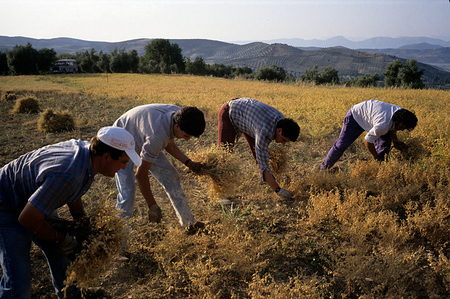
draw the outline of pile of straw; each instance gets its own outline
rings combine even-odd
[[[28,96],[30,97],[24,97],[17,100],[14,107],[12,112],[17,114],[20,113],[37,113],[41,110],[38,99],[34,98],[36,97]]]
[[[106,199],[95,207],[90,217],[90,226],[91,232],[88,238],[83,244],[83,249],[77,254],[75,259],[67,269],[66,286],[71,285],[75,285],[82,290],[86,290],[95,280],[99,276],[101,271],[108,266],[115,257],[121,252],[122,248],[123,240],[125,240],[124,224],[124,220],[118,216],[118,212]]]
[[[75,122],[71,114],[67,111],[59,112],[54,112],[52,108],[48,108],[42,113],[38,122],[38,127],[39,131],[50,133],[68,131],[75,129]]]
[[[1,97],[1,101],[15,101],[17,97],[15,93],[11,91],[7,91],[3,92]]]
[[[239,174],[239,160],[228,151],[212,148],[204,150],[200,150],[194,153],[190,154],[191,159],[202,164],[201,170],[196,173],[201,180],[207,180],[210,185],[210,190],[211,194],[220,197],[226,197],[233,196],[237,188],[241,183],[241,177]]]

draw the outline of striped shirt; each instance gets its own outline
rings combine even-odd
[[[272,106],[266,104],[250,98],[239,98],[229,102],[229,109],[230,119],[239,137],[239,133],[243,133],[255,139],[255,148],[256,160],[260,170],[261,178],[263,181],[263,174],[264,170],[268,170],[272,174],[269,164],[269,150],[268,150],[270,142],[275,139],[276,127],[278,121],[285,118],[283,114]]]
[[[28,153],[7,164],[0,169],[0,210],[13,213],[19,214],[28,202],[41,212],[47,215],[65,204],[78,200],[88,190],[92,183],[93,179],[93,172],[89,149],[90,143],[86,141],[76,140],[70,140],[41,148]]]

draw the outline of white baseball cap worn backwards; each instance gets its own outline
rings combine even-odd
[[[99,140],[108,145],[116,149],[125,151],[133,163],[137,166],[141,166],[141,160],[140,156],[136,153],[135,148],[135,142],[133,136],[126,130],[122,128],[109,126],[110,127],[104,127],[99,130],[97,134]]]

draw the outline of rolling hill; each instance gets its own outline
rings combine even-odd
[[[373,49],[355,50],[339,46],[320,48],[301,48],[279,43],[268,44],[261,42],[253,42],[242,45],[212,40],[200,39],[174,39],[169,42],[178,44],[182,50],[184,56],[193,59],[200,56],[208,63],[216,63],[237,66],[246,66],[256,70],[262,66],[276,65],[284,68],[288,72],[297,77],[317,64],[320,69],[330,66],[337,70],[342,78],[376,73],[381,76],[388,64],[396,59],[400,60],[404,63],[408,59],[417,59],[419,68],[424,70],[423,80],[428,86],[450,83],[450,47],[433,45],[426,46],[419,42],[415,48],[405,45],[401,48],[391,49]],[[145,54],[145,46],[151,43],[151,39],[138,39],[120,42],[94,42],[68,38],[42,39],[35,39],[23,37],[10,37],[0,36],[0,51],[10,50],[16,45],[24,45],[30,42],[35,49],[45,48],[54,49],[58,54],[84,52],[93,49],[97,52],[102,51],[108,53],[116,49],[137,50],[139,55]]]

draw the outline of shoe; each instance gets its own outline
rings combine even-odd
[[[88,299],[92,299],[105,298],[106,294],[104,289],[100,287],[95,287],[97,288],[90,288],[86,290],[82,297],[83,298]]]
[[[187,235],[191,235],[195,234],[199,231],[203,230],[205,228],[205,224],[202,222],[198,221],[194,223],[185,228],[185,231]]]
[[[229,205],[231,205],[233,203],[230,199],[226,198],[220,198],[219,201],[220,204],[224,206]]]
[[[129,260],[129,256],[128,258],[125,254],[121,253],[116,259],[117,261],[122,262],[128,262]]]

